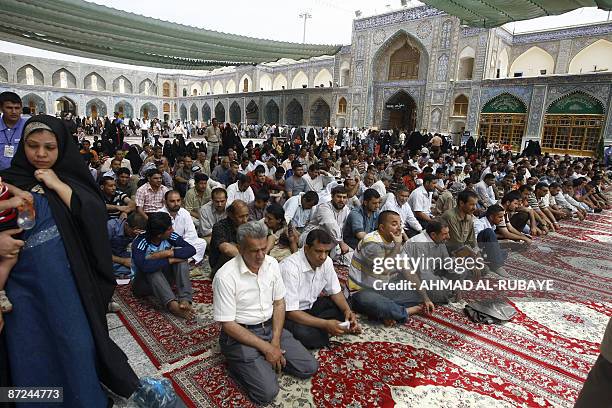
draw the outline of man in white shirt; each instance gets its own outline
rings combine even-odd
[[[159,211],[168,213],[171,217],[174,231],[182,237],[187,242],[196,249],[196,254],[191,258],[196,265],[201,263],[204,258],[207,242],[203,239],[198,237],[194,223],[189,212],[185,209],[181,208],[182,200],[178,191],[174,190],[171,190],[165,193],[165,206]]]
[[[323,191],[324,189],[323,181],[323,177],[321,176],[320,171],[318,164],[311,164],[308,169],[307,173],[303,177],[303,178],[309,186],[310,190],[319,193]]]
[[[435,189],[434,185],[436,181],[434,174],[426,174],[423,179],[423,184],[419,187],[412,191],[408,199],[408,203],[419,223],[424,227],[433,219],[431,210],[432,204],[432,194]]]
[[[126,152],[122,150],[117,150],[114,157],[107,158],[101,167],[100,172],[103,174],[107,172],[111,169],[111,164],[113,160],[117,160],[121,162],[120,167],[126,167],[132,172],[130,160],[125,159]]]
[[[395,193],[389,193],[384,205],[381,209],[381,211],[389,210],[398,213],[400,216],[403,228],[407,235],[411,237],[421,232],[423,228],[414,215],[409,205],[408,200],[410,194],[408,190],[405,186],[402,186],[397,189]]]
[[[213,314],[214,320],[221,323],[220,347],[233,378],[245,388],[249,397],[257,404],[265,405],[273,401],[279,391],[277,375],[282,370],[294,376],[304,379],[311,377],[318,369],[318,362],[291,333],[283,328],[285,317],[285,289],[277,261],[266,254],[268,229],[264,224],[257,222],[249,222],[237,228],[239,254],[224,264],[217,272],[213,281]]]
[[[234,201],[238,199],[243,201],[248,204],[253,201],[254,201],[255,197],[252,189],[250,186],[250,181],[248,176],[244,174],[238,173],[236,179],[237,181],[227,187],[227,200],[226,207],[230,205]]]
[[[485,209],[491,205],[496,204],[497,200],[493,188],[494,183],[495,185],[495,176],[490,173],[485,175],[482,181],[478,182],[474,187],[474,190],[478,196],[479,202],[483,205]]]
[[[281,273],[286,289],[285,297],[287,317],[285,327],[307,348],[321,348],[329,345],[330,336],[337,336],[348,333],[359,333],[361,329],[343,294],[332,260],[327,256],[334,244],[330,235],[322,230],[313,230],[308,234],[304,247],[297,252],[286,258],[280,263]],[[324,291],[327,296],[318,296]]]
[[[298,232],[302,232],[309,222],[313,208],[318,204],[319,200],[317,193],[313,191],[310,191],[305,193],[301,193],[288,199],[283,206],[285,213],[285,219],[288,226],[290,222],[294,228],[295,227]]]

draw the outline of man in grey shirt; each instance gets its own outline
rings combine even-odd
[[[285,180],[285,190],[287,194],[288,198],[301,193],[306,192],[311,190],[307,182],[303,177],[304,173],[303,165],[297,160],[293,160],[292,165],[293,175]]]
[[[214,225],[219,221],[227,217],[226,209],[227,193],[225,189],[219,187],[212,190],[211,195],[211,201],[200,207],[199,213],[200,215],[199,231],[200,236],[204,238],[209,246],[212,236],[212,230]]]

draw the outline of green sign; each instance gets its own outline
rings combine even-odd
[[[603,109],[600,103],[592,97],[580,92],[577,92],[566,96],[552,103],[546,113],[555,114],[574,114],[578,115],[587,114],[603,114]]]
[[[482,113],[526,113],[527,110],[525,104],[520,100],[514,96],[508,93],[504,93],[487,102],[482,109]]]

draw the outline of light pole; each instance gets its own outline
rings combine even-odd
[[[312,18],[312,15],[308,12],[306,11],[300,14],[299,13],[299,18],[300,18],[304,19],[303,34],[303,44],[305,44],[306,26],[307,19]]]

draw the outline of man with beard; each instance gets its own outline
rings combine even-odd
[[[335,244],[330,254],[332,259],[341,257],[351,251],[350,247],[343,241],[343,232],[346,220],[351,210],[346,206],[347,200],[347,189],[343,186],[339,186],[332,189],[331,193],[332,197],[332,201],[318,205],[311,216],[309,224],[305,229],[299,241],[302,247],[309,231],[316,229],[323,229],[331,236]]]
[[[247,222],[249,213],[247,203],[241,200],[235,200],[232,204],[227,207],[227,218],[223,219],[215,224],[212,229],[212,234],[210,256],[210,263],[212,275],[228,261],[239,254],[237,243],[237,231],[239,226]]]
[[[199,212],[199,232],[209,245],[211,241],[213,226],[227,216],[226,210],[227,194],[226,190],[222,188],[216,188],[211,191],[211,201],[200,207]]]
[[[196,252],[191,259],[197,265],[201,263],[204,257],[207,244],[205,240],[198,237],[197,232],[189,211],[181,207],[182,202],[179,191],[171,190],[166,193],[164,198],[165,202],[165,206],[159,211],[168,213],[171,217],[174,231],[182,237],[187,242],[195,248]]]

